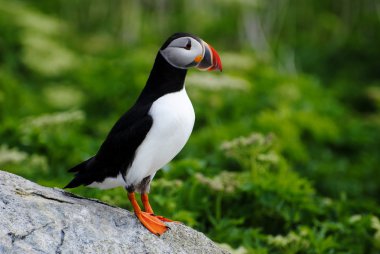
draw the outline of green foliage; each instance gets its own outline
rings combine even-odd
[[[144,85],[160,43],[174,31],[189,31],[199,35],[214,46],[221,54],[224,69],[223,73],[200,73],[190,69],[187,79],[187,90],[193,102],[197,118],[193,134],[181,154],[157,174],[152,184],[151,201],[156,213],[178,220],[203,232],[235,253],[380,253],[380,207],[378,203],[380,184],[378,169],[380,162],[380,93],[378,33],[380,24],[371,1],[362,4],[340,1],[335,6],[327,0],[293,4],[290,0],[276,4],[272,1],[177,1],[170,6],[154,1],[0,1],[0,168],[21,175],[46,186],[63,187],[71,178],[66,169],[94,154],[114,122],[134,101]],[[121,188],[104,191],[82,187],[71,191],[130,209],[125,191]]]

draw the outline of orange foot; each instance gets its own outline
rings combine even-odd
[[[135,213],[138,218],[143,225],[151,232],[154,234],[159,236],[166,232],[168,229],[168,227],[157,217],[149,213],[144,212],[140,211],[140,212]]]
[[[128,197],[133,207],[135,215],[137,216],[140,221],[148,230],[154,234],[159,236],[166,232],[168,228],[159,218],[152,213],[150,212],[143,212],[139,206],[135,198],[135,196],[133,192],[129,193],[128,192]]]

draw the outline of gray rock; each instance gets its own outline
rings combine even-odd
[[[111,253],[115,254],[122,253],[229,253],[220,248],[203,234],[181,224],[167,223],[171,229],[160,237],[154,235],[144,228],[133,214],[127,210],[111,206],[98,201],[76,196],[57,188],[49,188],[40,186],[23,178],[7,172],[0,171],[0,253],[78,253]]]

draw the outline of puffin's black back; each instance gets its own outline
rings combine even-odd
[[[149,111],[154,101],[166,94],[178,91],[182,89],[187,71],[186,69],[179,69],[172,66],[158,53],[156,57],[155,62],[148,79],[146,85],[135,103],[116,123],[113,127],[96,155],[72,168],[68,172],[76,172],[75,178],[64,188],[72,188],[81,185],[88,185],[94,182],[101,182],[108,177],[116,177],[120,172],[124,177],[127,171],[134,159],[136,150],[144,140],[153,123],[153,118],[149,115]],[[164,43],[163,47],[174,38],[179,34],[175,34]]]

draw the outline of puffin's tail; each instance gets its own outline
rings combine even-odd
[[[75,172],[76,174],[73,180],[67,184],[64,188],[72,188],[77,187],[83,184],[85,184],[83,177],[84,176],[83,172],[84,173],[88,167],[88,163],[92,160],[93,157],[89,159],[85,161],[84,161],[67,171],[70,172]]]

